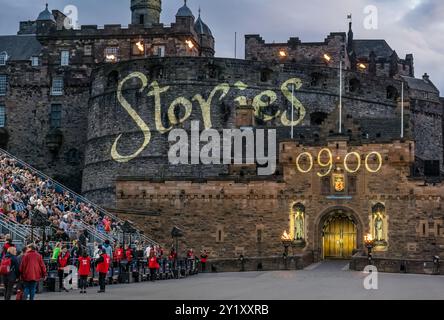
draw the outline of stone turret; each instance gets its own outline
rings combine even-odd
[[[37,34],[46,34],[56,30],[56,22],[55,18],[48,8],[48,4],[46,4],[46,9],[41,12],[40,13],[36,21],[36,26]]]
[[[199,8],[199,15],[194,25],[194,28],[198,36],[200,48],[200,56],[214,56],[215,51],[214,50],[214,38],[210,29],[207,24],[204,23],[201,17],[201,11]]]
[[[158,24],[160,21],[160,16],[162,5],[160,0],[131,0],[132,24],[137,25],[141,25],[150,26],[154,24]]]

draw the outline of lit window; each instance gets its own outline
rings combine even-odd
[[[1,128],[5,127],[6,119],[6,109],[4,105],[0,105],[0,126]]]
[[[61,51],[61,65],[64,66],[68,66],[69,64],[69,51],[68,51],[64,50],[66,51]]]
[[[109,47],[105,49],[105,58],[106,62],[118,62],[119,48],[117,47]]]
[[[2,66],[6,65],[6,60],[7,62],[8,57],[6,52],[2,52],[1,54],[0,52],[0,65]]]
[[[84,55],[87,56],[91,56],[92,54],[92,45],[85,45],[84,48]]]
[[[132,49],[132,53],[134,56],[138,56],[146,54],[145,53],[145,45],[143,41],[141,40],[138,41],[133,43]]]
[[[7,76],[5,75],[0,75],[0,96],[2,96],[6,95],[7,85]]]
[[[50,120],[50,128],[53,129],[60,128],[61,126],[62,106],[59,104],[53,104],[51,105]]]
[[[59,77],[57,77],[53,79],[51,91],[51,95],[57,96],[58,95],[63,95],[63,88],[64,84],[63,82],[63,78]]]
[[[39,66],[39,57],[34,56],[32,57],[31,58],[31,64],[34,68],[35,67]]]
[[[285,50],[281,50],[279,51],[279,55],[282,59],[283,58],[287,57],[287,52]]]

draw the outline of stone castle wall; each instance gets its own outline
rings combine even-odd
[[[200,182],[184,181],[158,181],[143,179],[123,179],[117,181],[117,207],[122,216],[135,222],[162,244],[168,246],[172,244],[170,232],[175,225],[184,230],[185,236],[179,245],[183,248],[191,247],[197,250],[208,249],[213,259],[244,257],[278,256],[283,254],[281,239],[282,232],[290,228],[290,210],[295,203],[302,203],[306,209],[305,247],[296,247],[291,254],[314,254],[315,259],[322,258],[322,223],[330,214],[339,209],[351,215],[357,224],[357,250],[365,250],[364,235],[371,232],[372,206],[380,202],[386,207],[387,247],[375,251],[375,257],[384,258],[424,259],[429,260],[432,256],[444,253],[444,245],[442,197],[444,193],[443,185],[425,187],[419,182],[408,179],[409,164],[413,162],[414,155],[411,142],[382,145],[374,144],[351,148],[363,156],[374,151],[381,152],[383,165],[379,173],[371,173],[362,168],[355,174],[348,174],[356,177],[356,190],[347,187],[346,199],[333,199],[334,192],[325,193],[317,173],[322,170],[316,163],[308,175],[297,171],[294,162],[300,152],[318,153],[320,148],[301,146],[286,141],[281,146],[281,162],[284,166],[284,176],[277,180],[259,181],[244,179],[231,180],[215,179]],[[351,151],[346,142],[334,141],[327,146],[334,152],[335,166],[341,167],[346,153]],[[357,163],[349,158],[349,167],[355,168]],[[375,164],[368,163],[374,169]]]
[[[205,167],[187,166],[176,167],[168,165],[168,132],[171,127],[168,111],[173,101],[181,96],[192,104],[191,116],[178,127],[190,130],[191,120],[198,120],[203,130],[203,114],[196,95],[207,101],[213,91],[213,99],[210,112],[211,126],[218,129],[235,127],[235,108],[246,102],[269,115],[286,112],[290,119],[291,100],[282,93],[282,86],[288,79],[299,78],[303,86],[295,90],[295,98],[303,104],[306,114],[298,126],[312,126],[311,115],[318,112],[329,114],[334,111],[338,103],[337,70],[330,68],[291,64],[273,64],[262,62],[230,59],[177,57],[173,58],[153,58],[108,65],[95,70],[93,76],[89,114],[88,138],[83,179],[83,193],[94,200],[112,207],[114,194],[114,181],[118,176],[135,177],[140,176],[152,178],[192,177],[196,178],[214,176],[228,173],[226,166]],[[373,118],[395,119],[400,117],[396,101],[387,98],[386,90],[390,85],[400,90],[400,81],[388,78],[375,78],[363,73],[345,71],[345,91],[343,99],[344,113],[352,115],[354,119]],[[147,76],[147,87],[140,92],[141,84],[137,79],[127,83],[123,89],[123,96],[148,126],[151,132],[150,144],[134,159],[125,163],[118,163],[111,158],[111,148],[118,135],[123,134],[118,143],[119,154],[128,155],[134,153],[143,143],[143,135],[140,129],[118,101],[116,84],[109,85],[110,74],[118,75],[118,82],[135,71]],[[418,130],[418,156],[437,159],[443,156],[439,148],[426,148],[434,141],[442,141],[442,130],[435,130],[440,120],[432,121]],[[163,132],[158,130],[155,118],[155,98],[147,95],[152,89],[153,81],[164,91],[160,95],[160,110],[158,123],[162,122]],[[268,127],[283,127],[280,116],[257,125]],[[230,86],[222,101],[221,85]],[[185,115],[184,106],[179,104],[176,108],[180,108],[179,119]],[[361,84],[353,89],[349,87],[351,79]],[[435,118],[425,115],[427,120]]]

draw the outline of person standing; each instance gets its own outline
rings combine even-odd
[[[104,248],[103,247],[101,256],[96,260],[96,270],[99,274],[99,283],[100,289],[97,293],[105,293],[106,277],[109,269],[110,261],[111,260],[107,253],[106,249]]]
[[[126,267],[125,272],[129,272],[131,269],[133,257],[133,252],[130,246],[128,245],[126,245],[125,248],[126,248],[125,252],[125,256],[127,261],[127,263]]]
[[[109,240],[105,240],[104,245],[103,243],[103,248],[105,249],[107,254],[110,259],[113,259],[113,251]]]
[[[69,292],[64,286],[63,281],[65,277],[65,267],[69,265],[70,255],[68,251],[66,246],[63,246],[62,250],[58,258],[57,263],[58,267],[59,287],[59,292],[61,292],[62,288],[67,292]]]
[[[60,242],[57,242],[52,254],[51,260],[55,262],[57,262],[57,260],[61,251],[61,248],[62,246]]]
[[[5,256],[4,256],[0,265],[0,274],[5,288],[5,292],[4,294],[5,300],[10,300],[11,298],[13,286],[16,281],[19,277],[19,263],[16,257],[17,252],[15,247],[9,247]]]
[[[205,249],[202,253],[200,258],[201,262],[201,268],[202,272],[205,272],[206,270],[206,264],[208,257],[207,251]]]
[[[46,268],[44,264],[42,256],[36,252],[36,248],[34,244],[28,245],[26,254],[24,255],[20,264],[19,270],[24,284],[24,295],[25,299],[34,300],[36,288],[37,281],[46,278],[47,274]]]
[[[91,268],[91,259],[88,255],[86,250],[83,250],[82,254],[78,259],[78,274],[80,277],[79,282],[80,289],[80,293],[86,293],[87,281]]]
[[[160,267],[156,256],[154,253],[154,251],[153,250],[150,254],[148,261],[148,267],[150,271],[150,280],[152,281],[156,281],[157,271]]]
[[[15,246],[12,243],[11,237],[8,233],[8,235],[6,235],[5,239],[5,243],[3,247],[1,257],[4,257],[6,254],[9,248]]]

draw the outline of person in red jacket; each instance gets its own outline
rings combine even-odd
[[[126,259],[127,260],[129,264],[130,263],[132,262],[133,252],[130,246],[128,246],[127,244],[125,253]]]
[[[34,244],[30,244],[27,248],[27,251],[24,255],[21,261],[20,268],[19,268],[24,287],[24,298],[26,299],[33,300],[35,295],[37,281],[46,278],[47,274],[46,268],[44,264],[42,256],[36,252],[36,248]]]
[[[63,246],[60,254],[57,260],[58,267],[59,287],[59,293],[63,288],[66,292],[70,292],[64,287],[63,281],[67,274],[64,269],[69,264],[70,256],[66,246]]]
[[[205,249],[201,254],[200,261],[201,259],[201,268],[202,272],[205,272],[206,270],[206,264],[208,257],[207,251]]]
[[[83,250],[82,254],[78,259],[78,274],[80,277],[79,281],[80,293],[86,293],[87,281],[87,279],[90,273],[91,269],[91,259],[88,255],[87,251]]]
[[[3,249],[1,255],[2,258],[6,255],[9,248],[15,246],[12,243],[12,241],[9,234],[8,236],[7,234],[6,239],[6,241],[3,247]]]
[[[131,269],[133,257],[133,252],[130,246],[126,245],[125,248],[125,255],[127,262],[125,270],[125,272],[129,272]]]
[[[148,267],[150,271],[150,277],[151,281],[155,281],[155,279],[157,275],[157,271],[160,267],[156,256],[153,251],[152,253],[151,251],[148,261]]]
[[[105,291],[105,286],[106,278],[109,268],[110,262],[110,258],[106,253],[106,249],[102,249],[102,253],[100,257],[96,260],[96,270],[99,274],[99,283],[100,289],[97,293],[104,293]]]
[[[120,244],[119,244],[117,245],[116,246],[115,251],[113,255],[113,258],[116,263],[116,266],[120,264],[124,257],[124,251]]]

